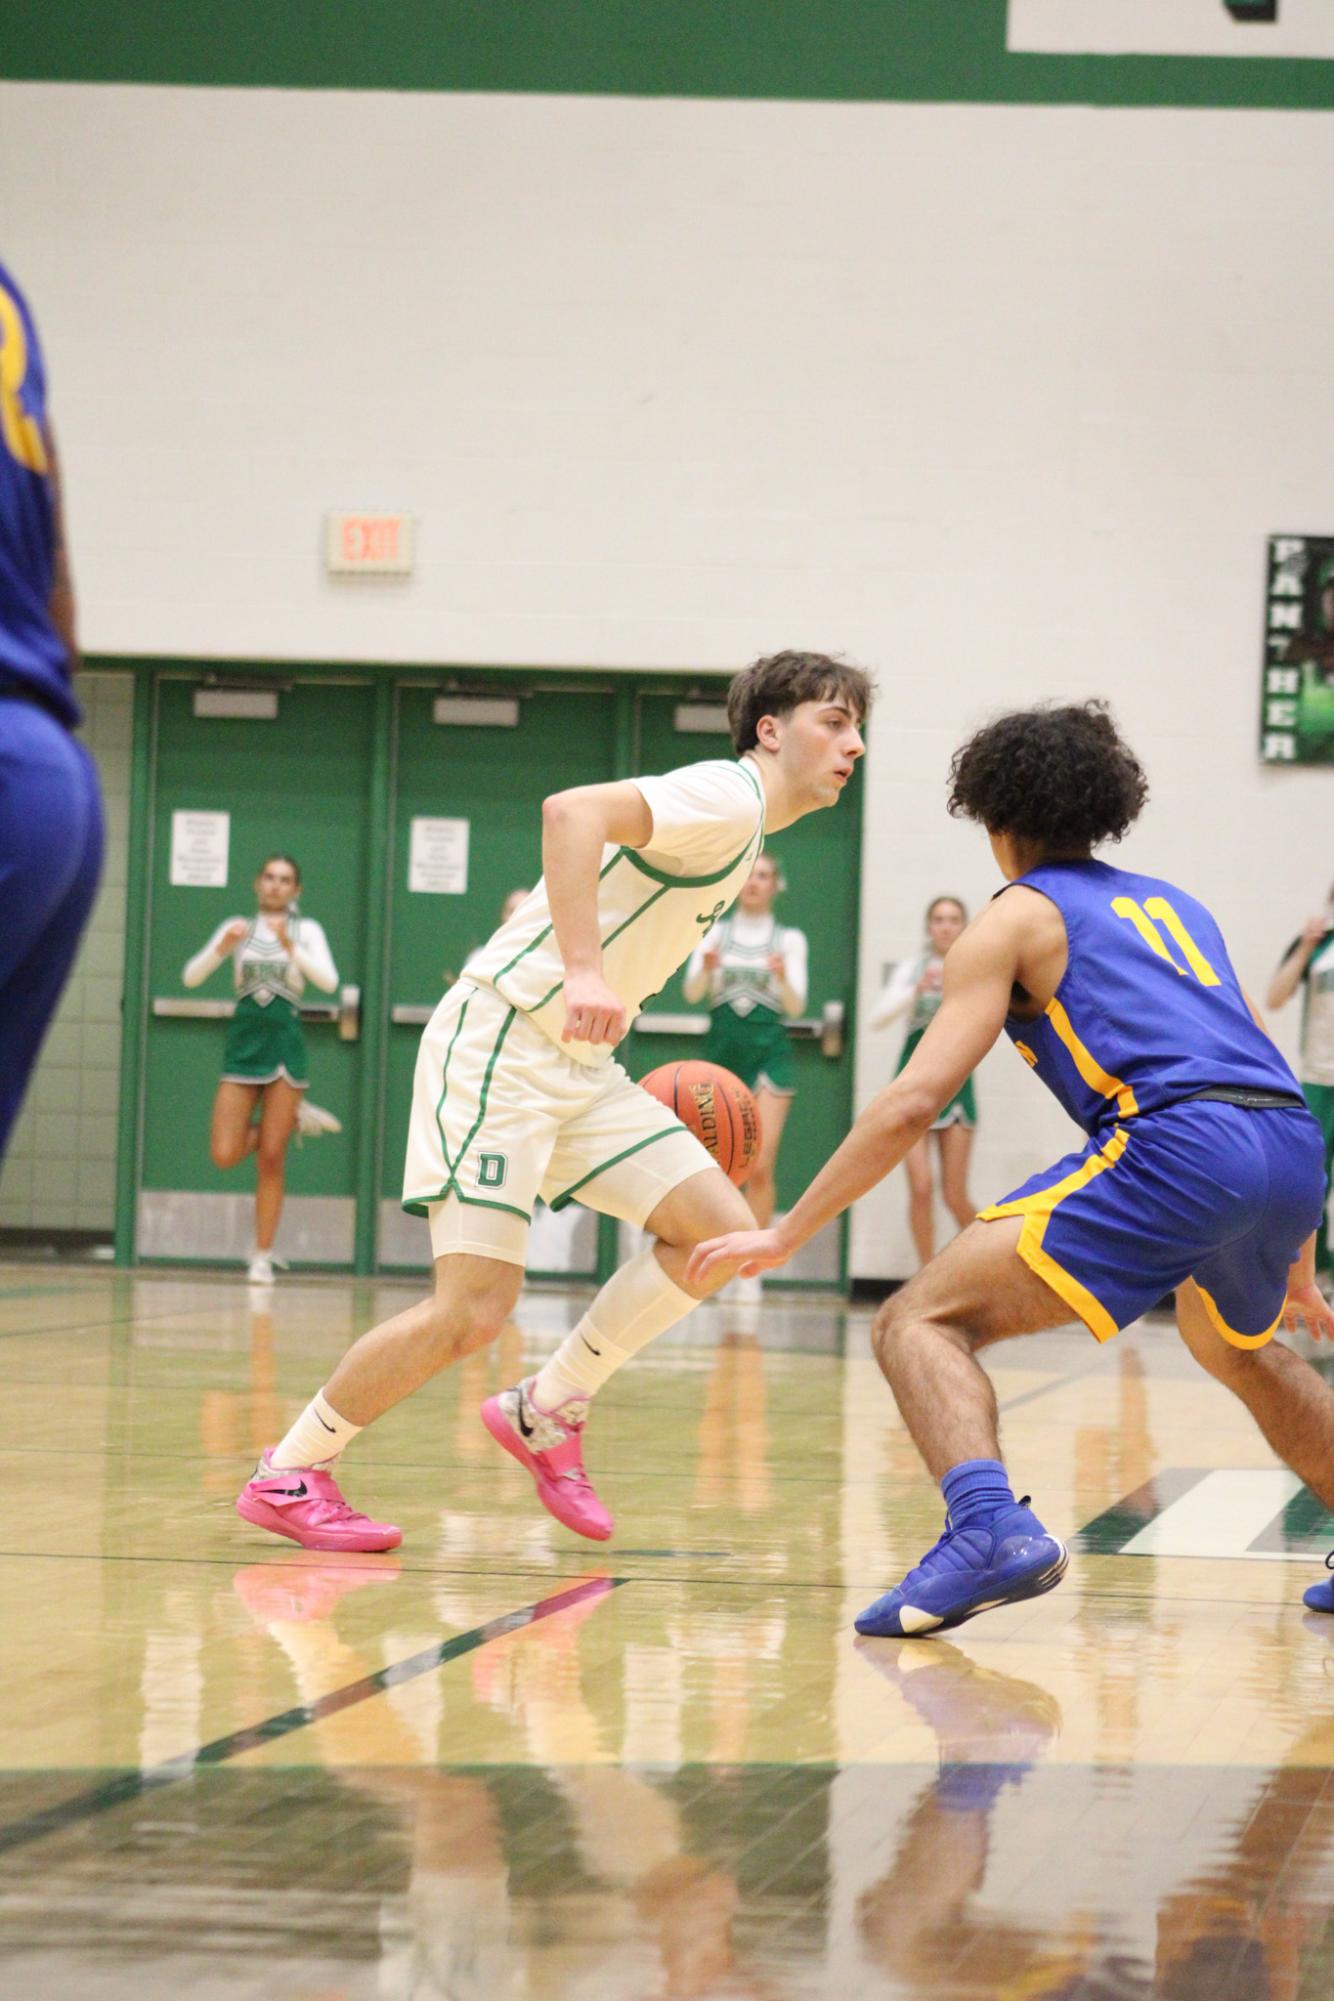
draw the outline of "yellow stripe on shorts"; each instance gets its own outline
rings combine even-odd
[[[1127,1149],[1129,1135],[1119,1126],[1102,1149],[1061,1180],[1031,1194],[991,1206],[979,1212],[979,1220],[993,1220],[1022,1215],[1024,1223],[1016,1249],[1026,1264],[1073,1309],[1099,1341],[1109,1341],[1117,1332],[1115,1321],[1092,1293],[1044,1249],[1043,1240],[1051,1216],[1061,1202],[1089,1184],[1099,1174],[1114,1166]]]

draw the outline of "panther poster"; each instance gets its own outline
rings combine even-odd
[[[1269,537],[1261,708],[1260,753],[1262,762],[1334,765],[1334,536],[1278,535]]]

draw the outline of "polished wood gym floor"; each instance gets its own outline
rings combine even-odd
[[[849,1620],[935,1539],[940,1510],[868,1354],[868,1314],[809,1304],[706,1308],[608,1387],[589,1426],[588,1461],[619,1527],[601,1549],[558,1529],[476,1420],[477,1403],[551,1347],[578,1309],[558,1293],[527,1297],[500,1347],[442,1379],[356,1442],[340,1475],[351,1498],[404,1524],[404,1547],[390,1557],[323,1557],[268,1539],[233,1514],[238,1485],[358,1330],[404,1302],[412,1288],[287,1277],[265,1295],[233,1279],[0,1265],[4,1422],[0,1437],[0,1995],[58,2001],[187,1994],[195,2001],[526,2001],[526,1997],[911,1997],[1003,2001],[1329,2001],[1334,1981],[1334,1620],[1303,1611],[1334,1525],[1270,1456],[1239,1407],[1189,1364],[1168,1322],[1143,1323],[1105,1351],[1073,1328],[992,1351],[1012,1471],[1074,1554],[1057,1593],[971,1621],[950,1640],[857,1643]]]

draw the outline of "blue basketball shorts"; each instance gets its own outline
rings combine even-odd
[[[96,770],[87,749],[45,711],[22,700],[0,696],[0,1139],[0,1160],[71,967],[96,893],[103,847],[102,807]]]
[[[1195,1099],[1129,1120],[1036,1175],[1008,1196],[980,1212],[980,1220],[1023,1217],[1018,1253],[1100,1340],[1108,1340],[1189,1278],[1194,1278],[1216,1331],[1242,1349],[1259,1347],[1273,1335],[1281,1317],[1289,1267],[1322,1216],[1323,1156],[1319,1127],[1303,1106],[1257,1109]]]

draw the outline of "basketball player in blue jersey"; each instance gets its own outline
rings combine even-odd
[[[1175,1288],[1179,1330],[1194,1359],[1245,1403],[1273,1450],[1334,1510],[1334,1387],[1274,1336],[1280,1322],[1334,1339],[1334,1313],[1314,1283],[1314,1233],[1323,1201],[1321,1135],[1295,1080],[1240,987],[1214,918],[1180,887],[1094,860],[1093,848],[1124,836],[1148,796],[1144,773],[1100,702],[1006,714],[965,742],[952,761],[949,809],[984,825],[1007,886],[957,940],[945,962],[942,1005],[905,1070],[876,1098],[794,1208],[774,1230],[731,1234],[699,1247],[687,1267],[687,1284],[775,1267],[900,1163],[1004,1029],[1026,1061],[1088,1135],[1088,1144],[993,1204],[877,1314],[873,1346],[915,1444],[945,1494],[946,1531],[919,1564],[854,1622],[862,1634],[902,1637],[955,1626],[980,1611],[1050,1590],[1066,1570],[1066,1548],[1013,1493],[1000,1455],[996,1398],[976,1352],[996,1341],[1080,1319],[1104,1342]],[[1334,1611],[1334,1592],[1323,1582],[1305,1593],[1312,1608]]]
[[[0,1050],[0,1161],[53,1012],[69,973],[97,887],[103,839],[100,793],[94,763],[71,733],[81,718],[71,681],[77,663],[73,596],[65,550],[55,451],[46,405],[45,373],[37,333],[26,302],[7,270],[0,264]]]

